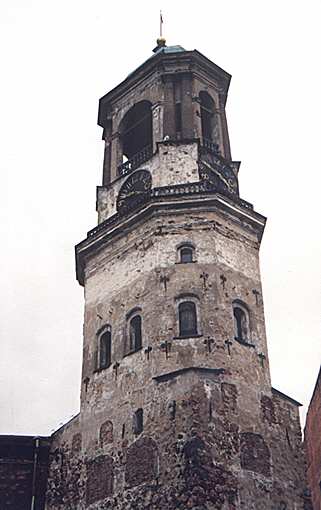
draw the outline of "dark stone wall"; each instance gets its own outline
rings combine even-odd
[[[308,410],[305,429],[305,446],[307,454],[307,471],[309,487],[311,491],[313,506],[314,510],[321,508],[321,368],[320,370]]]
[[[50,442],[50,438],[38,438],[40,447],[36,448],[36,439],[28,436],[0,436],[0,506],[1,510],[30,510],[32,498],[34,498],[34,505],[35,510],[44,510],[48,468],[48,461]]]
[[[127,417],[125,430],[113,421],[113,441],[101,444],[101,427],[91,431],[96,437],[96,442],[82,449],[82,453],[76,458],[68,447],[73,444],[74,429],[56,436],[57,458],[52,460],[47,509],[112,509],[167,510],[178,509],[211,510],[242,509],[251,510],[292,509],[296,505],[297,510],[309,510],[306,501],[303,454],[297,428],[298,424],[297,408],[292,404],[270,394],[277,422],[267,423],[263,420],[254,422],[249,429],[243,417],[242,400],[237,383],[225,382],[226,374],[210,373],[195,369],[177,374],[155,383],[155,392],[149,399],[146,391],[146,404],[144,408],[144,429],[137,439],[129,426],[131,415]],[[260,410],[264,399],[260,396],[252,405]],[[286,429],[291,442],[291,448],[285,434]]]

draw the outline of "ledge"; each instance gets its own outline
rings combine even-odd
[[[236,341],[241,345],[248,347],[255,348],[255,344],[253,344],[244,340],[241,340],[236,337],[234,337],[235,342]]]
[[[203,337],[203,334],[196,334],[192,335],[188,335],[178,336],[173,337],[173,340],[187,339],[192,338],[198,338]]]
[[[110,362],[110,364],[103,367],[99,367],[94,369],[93,372],[94,373],[99,373],[111,367],[112,364]]]
[[[177,377],[182,374],[192,371],[201,373],[206,374],[220,375],[224,374],[225,370],[222,368],[214,369],[216,368],[200,367],[186,367],[188,368],[184,368],[173,371],[153,377],[153,381],[154,380],[159,383],[161,382],[165,382],[169,380]]]
[[[140,222],[150,219],[156,214],[166,214],[181,213],[185,210],[215,210],[232,215],[242,220],[246,220],[244,227],[256,235],[259,243],[263,234],[266,219],[261,215],[250,208],[244,206],[245,202],[239,203],[227,196],[207,187],[206,182],[195,182],[189,184],[153,189],[150,199],[124,216],[117,213],[106,220],[87,233],[87,238],[75,246],[76,264],[76,274],[79,283],[84,286],[86,260],[108,243],[114,236],[126,233]]]
[[[183,262],[179,261],[175,262],[175,264],[180,265],[192,264],[197,263],[197,260],[193,260],[189,262]]]
[[[123,358],[127,357],[136,353],[142,351],[143,347],[142,345],[139,349],[133,350],[130,351],[124,354]]]

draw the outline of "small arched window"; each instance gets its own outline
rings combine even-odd
[[[181,263],[189,263],[193,262],[193,248],[190,246],[182,246],[179,250],[179,258]]]
[[[98,340],[98,369],[102,369],[107,368],[110,366],[111,362],[111,333],[110,329],[106,330],[105,330],[99,335]]]
[[[196,306],[194,302],[190,301],[184,301],[179,304],[178,310],[179,312],[179,336],[184,337],[197,335],[197,323]]]
[[[142,347],[142,320],[140,315],[134,315],[136,316],[132,317],[129,323],[129,346],[130,352],[134,352],[140,350]]]
[[[201,112],[201,119],[202,131],[203,143],[204,141],[214,142],[215,113],[215,105],[214,101],[210,95],[206,91],[201,91],[199,95],[200,100]]]
[[[236,340],[245,342],[249,342],[249,336],[250,332],[249,327],[249,315],[247,310],[244,305],[237,302],[236,301],[233,305],[234,326],[235,336]]]

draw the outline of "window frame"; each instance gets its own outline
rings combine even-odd
[[[147,99],[143,99],[134,103],[127,109],[119,123],[118,130],[118,147],[119,159],[118,164],[122,164],[123,162],[130,161],[138,154],[146,148],[149,147],[153,148],[154,142],[153,109],[153,103]],[[138,143],[145,138],[146,139],[144,144]],[[134,151],[129,149],[137,146]],[[133,143],[135,139],[137,143]]]
[[[209,142],[214,143],[215,133],[215,127],[217,123],[217,117],[216,106],[215,101],[212,96],[209,92],[205,90],[201,90],[199,93],[200,108],[201,126],[201,131],[203,143],[205,140]]]
[[[143,408],[137,408],[133,415],[133,427],[132,425],[133,433],[136,437],[137,436],[143,433],[144,427],[144,413]]]
[[[126,314],[126,319],[125,332],[124,336],[125,338],[124,357],[133,354],[142,350],[143,348],[143,322],[142,309],[139,307],[134,307],[130,312]],[[137,348],[132,348],[131,341],[131,326],[132,322],[136,317],[140,317],[140,346]]]
[[[176,303],[176,326],[177,336],[174,337],[174,339],[180,339],[197,338],[203,336],[202,331],[201,325],[200,304],[198,296],[194,294],[190,293],[186,293],[179,296],[175,299]],[[195,311],[195,324],[196,328],[195,332],[188,334],[181,334],[180,319],[180,306],[185,302],[189,302],[193,303]]]
[[[252,336],[251,332],[252,330],[251,326],[250,313],[248,306],[242,301],[237,299],[232,302],[233,327],[234,335],[234,339],[240,343],[247,344],[251,344]],[[239,325],[238,320],[235,315],[235,310],[239,308],[244,315],[246,323],[246,335],[241,334],[241,338],[240,338],[238,334],[239,330]],[[240,327],[242,334],[242,326],[241,329]]]
[[[95,371],[99,371],[104,370],[110,367],[112,363],[112,330],[111,325],[106,324],[98,330],[96,336],[96,364]],[[109,346],[106,347],[107,351],[106,358],[106,364],[102,365],[101,360],[101,352],[102,354],[101,344],[103,337],[108,333],[109,339]]]
[[[177,251],[177,259],[176,263],[181,264],[185,264],[194,263],[196,262],[195,253],[195,247],[193,243],[189,241],[188,241],[181,243],[176,247]],[[182,261],[182,250],[187,249],[191,250],[191,260],[189,261]]]

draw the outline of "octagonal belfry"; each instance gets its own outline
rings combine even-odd
[[[304,463],[298,409],[299,403],[271,387],[259,263],[259,248],[266,220],[239,193],[238,174],[240,163],[232,160],[225,111],[230,75],[198,52],[160,45],[149,59],[100,100],[98,122],[103,129],[104,151],[103,182],[97,189],[98,224],[76,248],[77,279],[85,291],[83,358],[80,414],[53,435],[46,508],[50,510],[73,509],[131,509],[152,510],[191,509],[198,510],[307,509]]]

